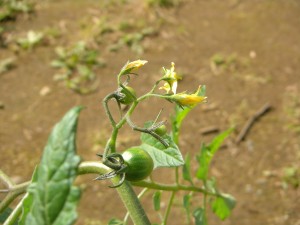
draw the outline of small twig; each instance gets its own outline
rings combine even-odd
[[[155,124],[154,123],[148,128],[142,128],[135,125],[131,120],[129,116],[126,116],[126,120],[128,124],[133,130],[149,134],[155,138],[163,144],[166,148],[169,147],[169,143],[167,143],[164,139],[154,132],[154,130],[161,126],[166,122],[164,121],[162,121]],[[159,115],[161,112],[160,110],[160,112]],[[156,119],[157,121],[157,118]]]
[[[13,201],[20,195],[25,193],[29,184],[30,184],[30,181],[28,181],[14,186],[7,191],[9,191],[7,195],[5,197],[0,203],[0,215],[4,210],[4,209],[8,207],[12,201]]]
[[[220,129],[218,127],[214,126],[208,126],[210,127],[205,127],[200,130],[201,134],[204,135],[211,134],[212,133],[219,132]]]
[[[250,118],[249,119],[237,137],[235,142],[238,144],[243,140],[249,131],[250,129],[257,120],[266,113],[272,108],[270,104],[268,103],[267,103],[262,107]]]

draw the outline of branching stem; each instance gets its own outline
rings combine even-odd
[[[0,215],[10,204],[10,203],[20,195],[25,193],[26,191],[27,186],[31,183],[29,182],[25,182],[17,185],[15,185],[6,190],[4,191],[8,193],[5,197],[0,203]]]

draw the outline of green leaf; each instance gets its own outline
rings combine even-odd
[[[170,135],[166,134],[161,137],[169,144],[169,147],[165,147],[161,142],[149,134],[145,133],[142,133],[141,136],[142,145],[140,147],[149,153],[152,158],[154,162],[154,168],[161,167],[174,167],[181,166],[185,163],[184,162],[182,155],[178,147],[172,139]],[[145,123],[145,127],[150,127],[153,122],[150,121]]]
[[[201,147],[200,154],[197,158],[200,166],[198,170],[196,175],[198,179],[205,180],[207,179],[208,171],[210,163],[214,155],[219,149],[225,138],[229,136],[233,129],[231,128],[216,136],[211,143],[207,146],[204,143]]]
[[[175,143],[178,144],[179,144],[179,138],[180,128],[183,120],[192,109],[192,108],[185,107],[187,108],[181,108],[180,106],[176,105],[175,108],[175,115],[171,117],[172,127],[172,137]]]
[[[221,220],[225,220],[228,216],[230,216],[232,209],[235,207],[236,203],[234,197],[228,194],[222,194],[215,199],[212,204],[212,209],[216,216],[217,215]]]
[[[188,153],[185,158],[185,163],[182,168],[182,171],[184,180],[188,181],[192,184],[193,183],[192,178],[190,172],[190,156]]]
[[[110,220],[108,224],[109,225],[124,225],[124,222],[118,219],[113,218],[113,219]]]
[[[153,203],[155,211],[159,211],[160,210],[161,196],[161,191],[156,191],[153,195]]]
[[[185,196],[184,194],[183,201],[183,206],[186,212],[188,218],[190,217],[190,213],[191,199],[191,195],[187,194]]]
[[[80,190],[76,187],[72,186],[74,180],[77,174],[77,170],[80,160],[79,156],[76,153],[76,147],[75,143],[77,123],[79,113],[82,108],[80,107],[75,107],[68,112],[59,123],[55,126],[50,135],[46,146],[44,150],[41,162],[39,165],[33,178],[32,184],[31,184],[28,189],[29,196],[24,200],[23,209],[24,212],[20,221],[20,225],[68,225],[73,223],[77,217],[76,209],[76,205],[80,197]]]
[[[193,214],[195,221],[195,225],[207,225],[207,221],[205,213],[205,210],[202,208],[198,208],[194,210]]]
[[[230,135],[233,130],[233,128],[230,128],[228,129],[217,136],[216,136],[210,144],[209,147],[210,145],[210,150],[213,155],[217,150],[219,150],[220,147],[224,140]]]

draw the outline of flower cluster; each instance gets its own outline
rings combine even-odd
[[[181,78],[175,71],[175,63],[171,62],[171,67],[172,68],[168,69],[163,68],[163,77],[157,82],[162,81],[166,82],[159,88],[166,91],[166,94],[162,95],[159,96],[177,104],[182,107],[186,106],[187,107],[192,107],[200,103],[205,102],[206,102],[207,97],[205,95],[205,86],[200,85],[195,93],[189,94],[186,92],[177,93],[177,90],[178,82]],[[144,60],[136,60],[131,62],[127,62],[121,70],[119,76],[132,74],[132,72],[136,70],[145,65],[148,61]]]
[[[178,84],[178,80],[182,79],[181,78],[180,75],[179,77],[175,71],[175,63],[172,62],[171,64],[171,68],[169,69],[167,69],[163,68],[164,75],[162,79],[162,80],[166,81],[164,85],[159,89],[163,89],[167,91],[168,94],[171,90],[173,94],[176,94],[176,92]]]
[[[182,79],[180,78],[175,71],[175,63],[171,62],[171,67],[172,68],[168,69],[163,68],[163,70],[164,74],[162,79],[160,79],[165,81],[164,85],[159,89],[165,89],[168,95],[165,97],[169,100],[173,101],[182,107],[184,106],[191,107],[199,103],[206,102],[207,97],[203,95],[205,95],[205,86],[199,86],[196,92],[191,94],[187,94],[186,92],[179,93],[177,94],[176,92],[178,84],[178,80]],[[172,94],[170,96],[170,92],[171,90]]]

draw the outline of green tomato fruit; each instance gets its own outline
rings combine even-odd
[[[131,147],[123,152],[122,155],[127,166],[127,168],[125,172],[126,180],[131,181],[139,181],[144,179],[150,175],[153,169],[154,165],[154,163],[150,155],[145,151],[139,147]]]
[[[126,86],[126,88],[131,94],[128,93],[124,91],[124,89],[121,90],[121,93],[125,96],[117,100],[121,103],[127,105],[131,104],[135,99],[136,97],[136,93],[134,89],[129,86]]]
[[[161,127],[156,128],[154,132],[160,136],[162,136],[166,134],[167,133],[167,129],[165,125],[164,124],[160,126]]]

